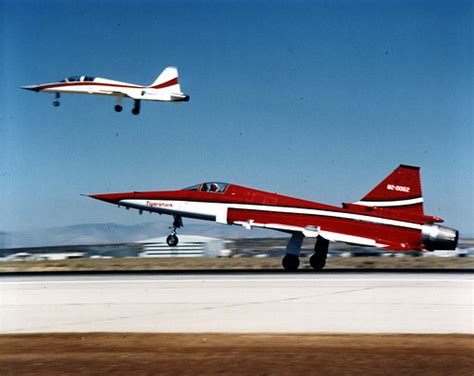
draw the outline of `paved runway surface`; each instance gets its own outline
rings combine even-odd
[[[254,332],[339,333],[473,333],[473,306],[474,276],[470,274],[366,274],[362,273],[340,274],[232,274],[214,275],[85,275],[30,277],[0,277],[0,333],[64,332]]]

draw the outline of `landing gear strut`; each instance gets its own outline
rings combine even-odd
[[[309,262],[312,267],[316,270],[320,270],[323,269],[326,263],[327,253],[328,253],[329,241],[325,239],[320,236],[318,236],[316,241],[314,250],[315,250],[314,254],[310,257]]]
[[[60,93],[56,93],[55,96],[55,98],[52,104],[53,104],[54,107],[56,107],[60,106],[60,100],[59,102],[60,97]]]
[[[115,104],[114,110],[117,112],[121,112],[123,108],[121,104],[123,99],[123,96],[118,96],[117,99],[116,106]]]
[[[304,239],[304,235],[301,233],[293,233],[290,239],[286,248],[286,254],[282,260],[282,264],[283,268],[287,271],[293,271],[297,270],[300,264],[299,257],[300,252],[302,243]]]
[[[167,237],[166,241],[168,245],[168,246],[173,247],[177,245],[179,241],[179,240],[176,234],[177,229],[183,226],[182,218],[178,216],[174,216],[174,220],[172,225],[170,228],[171,230],[171,234]]]
[[[140,113],[140,100],[134,100],[134,106],[132,110],[132,114],[137,115]]]

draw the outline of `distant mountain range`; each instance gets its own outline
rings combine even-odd
[[[97,224],[82,224],[25,231],[13,232],[0,232],[0,249],[26,247],[34,247],[68,245],[80,245],[101,244],[122,243],[133,242],[166,235],[169,233],[169,224],[161,222],[152,222],[134,225],[125,225],[113,223]],[[183,228],[178,230],[178,234],[199,235],[222,238],[280,237],[285,235],[279,232],[257,229],[249,231],[239,226],[230,226],[202,223],[186,223]]]

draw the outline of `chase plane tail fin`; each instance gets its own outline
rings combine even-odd
[[[178,75],[178,71],[176,67],[170,67],[166,67],[153,83],[153,84],[148,87],[156,89],[163,89],[175,93],[181,93],[181,89],[179,84]]]

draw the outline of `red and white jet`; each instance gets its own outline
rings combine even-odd
[[[240,225],[248,229],[261,228],[276,230],[291,234],[282,263],[286,270],[296,270],[299,266],[299,254],[304,237],[316,238],[314,254],[310,257],[310,263],[313,268],[319,270],[325,266],[329,242],[341,242],[363,246],[368,246],[397,251],[422,250],[455,250],[458,239],[458,231],[435,223],[444,221],[439,217],[424,215],[419,167],[401,165],[364,197],[359,201],[352,203],[346,203],[339,207],[327,205],[221,182],[207,182],[179,190],[169,191],[136,192],[88,195],[89,197],[128,208],[160,213],[174,216],[172,231],[166,240],[170,246],[175,246],[179,242],[175,231],[182,226],[182,217],[214,221],[218,223]]]
[[[118,97],[115,107],[115,112],[121,112],[123,108],[121,104],[123,99],[127,97],[134,100],[133,114],[138,115],[140,111],[140,100],[168,102],[184,102],[189,101],[189,96],[182,92],[179,84],[177,67],[167,67],[150,86],[144,86],[117,81],[98,77],[84,76],[73,76],[65,79],[58,82],[27,86],[21,88],[38,92],[55,93],[55,98],[52,105],[56,107],[60,105],[59,99],[61,93],[74,94],[106,95]]]

